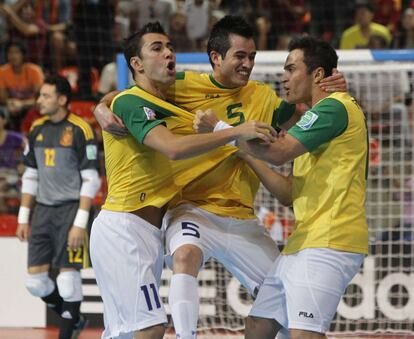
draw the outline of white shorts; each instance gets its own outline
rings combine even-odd
[[[229,272],[239,280],[242,285],[246,287],[250,294],[254,296],[279,253],[277,245],[271,238],[263,225],[259,223],[258,219],[237,219],[229,217],[222,217],[190,205],[182,205],[169,211],[164,219],[166,224],[167,263],[171,266],[171,255],[180,247],[187,244],[191,244],[200,248],[203,254],[203,265],[211,256],[223,264]]]
[[[98,286],[100,290],[104,305],[104,319],[105,329],[102,338],[132,337],[134,332],[154,325],[166,323],[167,319],[163,304],[158,292],[163,265],[163,250],[162,231],[140,218],[130,213],[102,210],[94,221],[92,228],[90,240],[90,254]]]
[[[294,254],[286,255],[281,255],[277,258],[260,289],[249,315],[258,317],[274,319],[284,327],[291,329],[298,329],[324,333],[328,330],[341,298],[345,291],[346,287],[359,270],[364,258],[363,254],[344,252],[326,248],[308,248]]]

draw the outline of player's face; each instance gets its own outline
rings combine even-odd
[[[230,34],[229,39],[230,47],[223,59],[219,54],[215,68],[218,72],[217,75],[215,71],[216,80],[224,86],[228,88],[235,88],[245,86],[247,83],[254,66],[256,51],[255,41],[235,34]]]
[[[304,62],[304,56],[303,51],[299,49],[295,49],[289,53],[285,63],[284,69],[284,73],[282,79],[283,87],[285,91],[286,101],[290,103],[306,103],[311,101],[312,95],[312,91],[313,77],[312,73],[308,74],[307,68]]]
[[[50,84],[45,84],[41,87],[39,96],[37,100],[38,108],[39,106],[39,111],[41,115],[53,115],[57,112],[60,107],[60,96],[57,94],[55,86]]]
[[[148,33],[143,36],[142,39],[141,58],[138,59],[137,69],[139,73],[144,75],[148,80],[165,85],[170,85],[175,82],[176,68],[175,70],[176,58],[175,53],[172,45],[168,37],[162,34],[156,33]]]

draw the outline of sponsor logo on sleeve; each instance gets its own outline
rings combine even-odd
[[[97,146],[95,145],[87,145],[86,148],[86,155],[88,160],[96,160],[97,158]]]
[[[309,130],[313,125],[318,118],[318,115],[312,112],[312,111],[308,111],[304,113],[301,118],[296,124],[299,127],[304,130]]]
[[[150,108],[144,106],[143,108],[144,112],[146,115],[148,120],[156,120],[156,115],[154,111]]]

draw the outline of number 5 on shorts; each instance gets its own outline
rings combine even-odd
[[[182,230],[185,231],[181,234],[186,235],[193,236],[199,238],[200,238],[200,234],[198,230],[199,226],[193,223],[189,222],[182,222]]]

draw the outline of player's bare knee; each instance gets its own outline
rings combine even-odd
[[[290,339],[325,339],[326,337],[326,335],[321,333],[309,331],[302,330],[290,329],[290,331],[289,329]]]
[[[134,339],[161,339],[164,337],[165,331],[165,326],[160,324],[160,325],[151,326],[151,327],[138,331],[137,330],[134,334]]]
[[[73,270],[75,271],[66,271],[60,272],[56,279],[57,284],[58,288],[59,294],[64,300],[70,302],[74,302],[81,301],[83,297],[82,292],[82,285],[80,273],[81,272]]]
[[[25,286],[29,293],[36,297],[42,298],[47,296],[53,292],[55,285],[48,275],[48,272],[41,272],[43,273],[32,274],[28,274],[25,282]]]
[[[275,320],[248,316],[245,320],[245,339],[255,339],[259,337],[263,339],[274,339],[277,333],[281,327]]]
[[[178,271],[182,273],[191,273],[185,271],[189,270],[196,270],[197,272],[202,263],[202,259],[203,255],[201,250],[197,246],[191,245],[185,245],[180,247],[174,252],[173,256],[173,260],[174,272]]]

